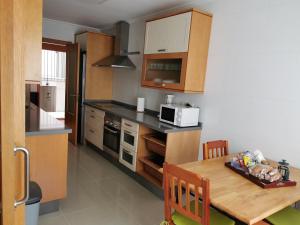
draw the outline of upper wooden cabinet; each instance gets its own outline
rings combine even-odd
[[[191,19],[192,17],[192,12],[185,13],[169,17],[158,20],[152,21],[146,23],[145,47],[144,52],[145,54],[166,53],[187,52],[188,50],[189,39]]]
[[[41,79],[41,68],[42,46],[42,0],[33,0],[25,2],[27,3],[23,6],[27,8],[24,11],[24,20],[26,21],[23,32],[24,40],[25,41],[24,46],[24,74],[26,83],[40,83]]]
[[[86,51],[86,69],[85,92],[85,99],[103,99],[108,100],[112,99],[112,69],[109,67],[96,67],[92,65],[99,60],[112,55],[114,46],[114,37],[103,33],[85,32],[86,33],[77,34],[75,37],[76,42],[79,43],[81,51]]]
[[[208,52],[211,27],[212,20],[212,16],[194,9],[190,9],[185,11],[168,15],[155,19],[146,22],[144,58],[142,73],[142,86],[147,87],[165,89],[188,93],[199,93],[204,92],[204,85]]]

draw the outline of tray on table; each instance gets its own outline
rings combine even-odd
[[[238,169],[236,168],[231,165],[231,162],[227,162],[226,161],[225,166],[237,173],[254,183],[259,186],[265,189],[272,188],[288,187],[297,185],[297,183],[298,182],[289,180],[287,181],[280,181],[270,182],[266,180],[261,180],[258,178],[250,174],[246,171],[241,169]]]

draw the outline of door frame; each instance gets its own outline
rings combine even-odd
[[[78,43],[72,43],[67,45],[67,52],[66,77],[66,97],[65,106],[66,104],[65,111],[65,121],[67,126],[69,122],[72,129],[72,133],[69,134],[69,140],[73,145],[77,145],[78,141],[78,120],[79,92],[79,75],[80,55],[80,47]],[[76,99],[75,104],[75,122],[74,120],[72,125],[72,121],[68,121],[67,116],[68,110],[69,92],[70,78],[70,73],[69,69],[70,65],[70,51],[71,51],[73,47],[77,48],[77,63],[75,71],[76,76],[75,81],[75,86],[76,90],[73,97]]]
[[[67,46],[68,44],[72,44],[72,42],[64,41],[55,39],[47,38],[43,37],[42,40],[42,49],[55,51],[66,52],[67,52]]]
[[[72,42],[54,39],[42,37],[42,49],[44,50],[48,50],[61,52],[65,52],[66,54],[66,72],[65,93],[65,124],[69,123],[68,122],[67,120],[68,102],[68,89],[70,84],[69,83],[69,76],[70,76],[69,72],[69,68],[70,46],[74,44]],[[77,145],[78,118],[77,119],[75,124],[74,127],[72,125],[72,133],[69,134],[69,140],[70,142],[71,140],[74,145]],[[80,55],[78,55],[78,61],[76,70],[77,78],[76,77],[77,94],[78,96],[79,80],[79,63]],[[77,118],[78,117],[78,102],[75,110],[76,112]],[[76,137],[73,141],[72,136]]]

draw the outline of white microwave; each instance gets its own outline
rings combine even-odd
[[[162,104],[160,107],[160,115],[159,117],[160,121],[171,124],[177,126],[181,127],[198,126],[199,114],[200,109],[195,107],[187,107],[179,105],[174,105]]]

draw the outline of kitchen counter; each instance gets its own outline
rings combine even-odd
[[[64,122],[57,119],[49,113],[43,110],[34,104],[30,103],[26,108],[26,121],[25,144],[30,154],[30,178],[38,183],[43,191],[43,194],[41,202],[41,211],[48,212],[58,210],[59,204],[59,200],[65,198],[67,194],[67,176],[68,154],[68,135],[72,130],[66,127]]]
[[[200,122],[198,126],[190,127],[185,127],[183,128],[170,125],[159,121],[158,116],[157,118],[158,112],[147,110],[143,113],[138,112],[135,110],[135,106],[133,106],[122,103],[115,101],[86,101],[84,104],[95,108],[115,115],[129,120],[135,122],[145,125],[147,127],[160,132],[167,133],[187,131],[197,130],[201,130],[202,125]]]
[[[46,112],[37,106],[32,103],[30,105],[26,107],[26,119],[25,117],[26,124],[25,126],[26,130],[26,136],[44,135],[51,134],[57,134],[70,133],[73,131],[64,125],[66,124],[62,121],[60,121],[54,117],[49,114],[51,113]]]

